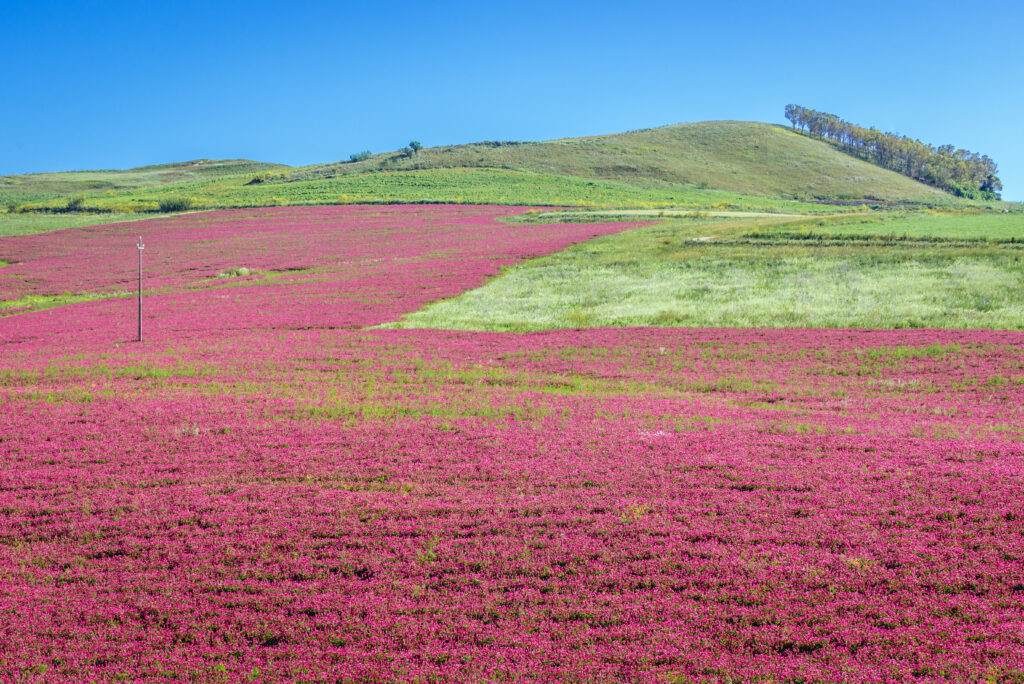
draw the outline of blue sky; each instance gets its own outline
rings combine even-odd
[[[544,139],[607,133],[687,121],[734,119],[784,123],[783,106],[791,102],[836,114],[852,122],[912,136],[932,144],[950,143],[987,154],[998,162],[1007,198],[1024,201],[1024,10],[1019,3],[998,0],[980,5],[948,2],[629,2],[261,2],[78,2],[5,0],[0,7],[0,174],[95,168],[117,168],[197,158],[248,158],[296,165],[344,159],[358,150],[386,151],[418,138],[427,146],[487,139]]]

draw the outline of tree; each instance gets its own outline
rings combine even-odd
[[[791,104],[785,106],[785,115],[793,127],[808,131],[812,135],[829,140],[840,146],[847,152],[880,166],[946,190],[963,197],[989,199],[996,199],[1002,187],[995,162],[985,155],[947,145],[935,147],[906,136],[864,128],[851,124],[834,115]]]
[[[422,149],[422,144],[418,141],[414,140],[409,143],[408,148],[411,149],[413,155],[418,154],[419,150]]]
[[[798,105],[788,104],[785,108],[785,118],[790,122],[792,127],[795,128],[799,117],[799,109],[801,109]]]

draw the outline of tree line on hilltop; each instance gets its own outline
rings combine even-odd
[[[851,124],[832,114],[790,104],[785,107],[785,115],[793,127],[807,131],[811,134],[835,142],[851,153],[875,164],[948,191],[958,196],[974,199],[998,199],[1002,185],[997,175],[997,164],[988,156],[947,145],[935,147],[911,138]]]

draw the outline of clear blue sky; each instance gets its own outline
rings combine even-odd
[[[998,162],[1007,199],[1024,200],[1024,12],[1019,1],[964,2],[643,2],[302,2],[76,2],[52,0],[2,0],[0,14],[0,174],[95,168],[118,168],[196,158],[248,158],[296,165],[337,160],[359,150],[386,151],[418,138],[427,146],[487,139],[544,139],[607,133],[687,121],[726,119],[784,122],[783,108],[789,101],[836,114],[852,122],[986,153]]]

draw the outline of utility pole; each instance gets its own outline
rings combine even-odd
[[[139,236],[139,241],[137,245],[138,253],[138,318],[137,339],[138,343],[142,341],[142,328],[141,324],[142,306],[142,251],[144,247],[141,236]]]

